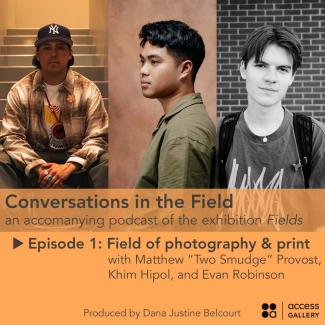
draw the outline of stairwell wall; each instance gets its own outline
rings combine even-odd
[[[3,0],[1,1],[0,2],[0,44],[3,44],[3,38],[6,33],[6,29],[9,28],[13,28],[14,24],[14,13],[15,1],[11,1]]]
[[[105,75],[105,80],[108,80],[108,68],[107,70],[108,62],[108,0],[91,0],[89,3],[89,27],[91,31],[92,36],[94,37],[94,41],[93,41],[96,46],[96,53],[100,55],[100,60],[99,64],[105,66],[104,77]]]
[[[0,31],[9,28],[38,28],[49,23],[54,22],[65,25],[70,28],[89,28],[89,4],[90,0],[57,0],[53,1],[35,0],[0,0]]]

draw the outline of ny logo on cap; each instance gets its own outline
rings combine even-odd
[[[55,34],[59,34],[58,26],[56,25],[50,25],[49,28],[49,34],[52,34],[50,33]]]

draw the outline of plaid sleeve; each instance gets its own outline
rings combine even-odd
[[[11,158],[17,168],[24,171],[27,176],[33,168],[46,162],[33,150],[33,149],[26,140],[26,127],[28,118],[21,102],[21,94],[18,94],[17,88],[12,88],[8,94],[2,125],[0,132],[0,141],[3,145],[4,150]]]

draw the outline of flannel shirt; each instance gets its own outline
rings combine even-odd
[[[3,146],[4,151],[10,156],[17,168],[25,172],[27,176],[33,168],[46,162],[35,151],[50,151],[48,132],[43,117],[44,96],[45,88],[40,70],[35,70],[16,83],[9,91],[0,135],[0,142]],[[83,170],[87,168],[97,160],[98,156],[107,150],[108,142],[108,116],[99,90],[95,84],[80,74],[68,69],[66,78],[59,90],[60,105],[62,112],[62,116],[69,156],[67,162],[75,162],[80,164]]]

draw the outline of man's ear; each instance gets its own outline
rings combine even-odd
[[[73,55],[73,51],[71,47],[69,51],[70,52],[69,56],[69,60],[72,59]]]
[[[240,72],[242,79],[246,80],[246,70],[244,61],[242,60],[240,64]]]
[[[37,48],[35,51],[35,56],[37,60],[38,62],[39,60],[39,55],[38,54],[39,52]]]
[[[179,67],[181,75],[180,74],[180,79],[183,79],[187,77],[187,76],[191,76],[193,67],[193,63],[189,60],[184,60],[186,61],[181,62]]]

